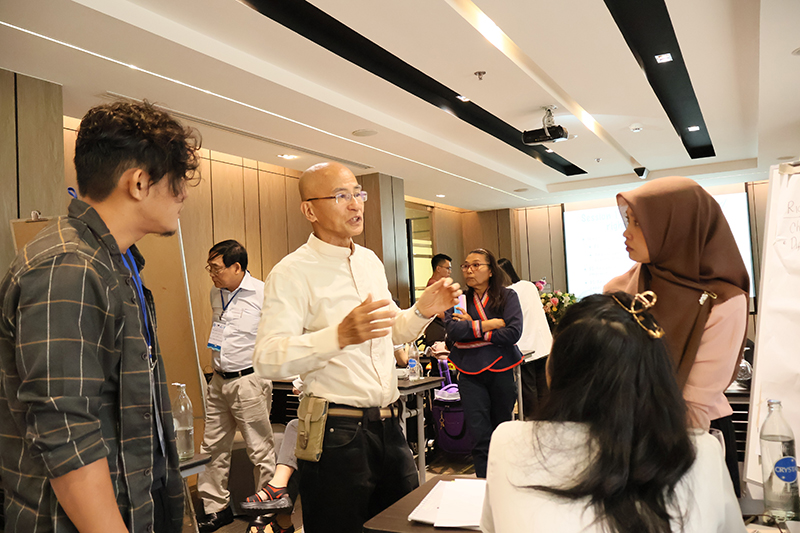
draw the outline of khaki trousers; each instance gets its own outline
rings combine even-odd
[[[219,512],[231,503],[228,482],[232,447],[237,426],[243,437],[249,458],[255,466],[254,473],[256,488],[264,487],[273,477],[275,469],[274,439],[269,417],[272,394],[272,382],[253,374],[227,380],[215,372],[208,387],[206,424],[201,452],[211,454],[211,461],[206,466],[205,471],[199,474],[197,488],[206,513]]]

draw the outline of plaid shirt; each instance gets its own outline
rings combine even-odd
[[[72,200],[68,215],[51,224],[20,252],[0,285],[0,456],[5,494],[6,532],[76,532],[47,481],[106,457],[119,509],[130,532],[152,532],[154,508],[152,499],[154,442],[153,405],[150,384],[150,364],[142,329],[142,316],[131,275],[124,265],[116,241],[96,211],[82,201]],[[166,480],[171,530],[181,531],[183,498],[168,390],[157,342],[154,338],[155,381],[167,446]],[[149,316],[155,332],[155,315],[151,293],[145,289]],[[141,270],[144,261],[134,247],[132,251]]]

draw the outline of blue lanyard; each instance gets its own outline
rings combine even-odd
[[[135,261],[129,249],[122,257],[123,262],[131,273],[139,300],[141,313],[143,318],[143,328],[148,350],[148,355],[152,361],[152,342],[147,313],[147,306],[143,291],[143,287]]]
[[[222,306],[222,311],[220,315],[221,319],[227,309],[233,301],[235,297],[241,290],[239,287],[237,290],[233,292],[230,298],[226,304],[224,300],[224,296],[221,288],[220,291],[220,295]]]

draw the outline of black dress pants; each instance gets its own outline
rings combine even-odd
[[[299,460],[300,494],[302,503],[304,531],[308,533],[361,533],[364,523],[419,486],[417,469],[397,418],[370,421],[366,418],[329,417],[327,421],[322,453],[319,463]]]
[[[467,424],[475,442],[472,453],[477,478],[486,478],[488,454],[491,436],[494,430],[500,423],[511,420],[513,416],[513,407],[516,400],[516,389],[512,370],[501,372],[492,372],[487,370],[479,374],[473,375],[461,373],[459,377],[459,390]]]
[[[546,371],[547,357],[541,358],[521,365],[521,370],[523,406],[522,407],[525,420],[530,420],[534,418],[538,410],[550,394],[546,379]]]

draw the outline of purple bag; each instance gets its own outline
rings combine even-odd
[[[436,437],[437,448],[447,453],[458,455],[465,455],[470,454],[474,445],[474,441],[467,427],[465,415],[458,392],[458,385],[452,383],[442,388],[441,391],[435,391],[432,410],[432,416]],[[444,362],[445,368],[448,363]]]

